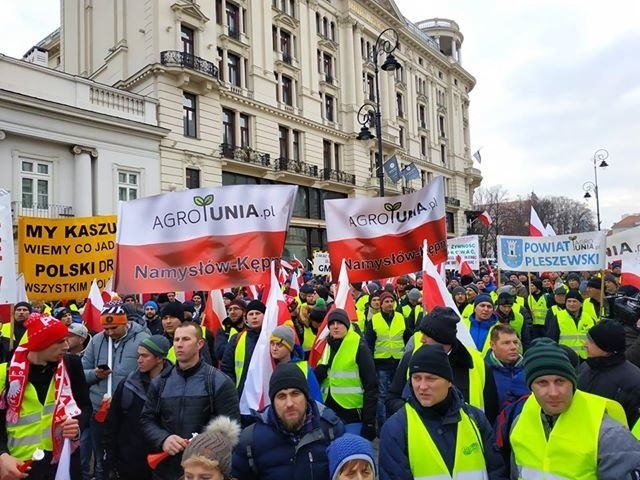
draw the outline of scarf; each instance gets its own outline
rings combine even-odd
[[[51,463],[57,463],[60,457],[64,440],[62,436],[62,424],[64,416],[73,417],[80,415],[81,411],[78,407],[72,393],[71,384],[66,367],[62,358],[58,363],[54,377],[55,395],[55,402],[52,425],[53,458]],[[11,424],[15,424],[19,421],[21,407],[28,380],[30,364],[27,357],[29,349],[19,346],[12,357],[8,370],[9,390],[0,394],[2,408],[6,408],[6,421]],[[71,448],[72,453],[78,447],[79,441],[73,441]]]

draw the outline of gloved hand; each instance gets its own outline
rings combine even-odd
[[[377,435],[376,428],[375,424],[363,424],[361,430],[361,436],[366,439],[370,441],[373,441],[376,437]]]
[[[314,372],[316,376],[320,383],[321,381],[328,377],[328,365],[323,364],[316,366]]]

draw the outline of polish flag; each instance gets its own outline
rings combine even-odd
[[[462,259],[463,258],[459,255],[456,256],[456,261],[458,265],[458,269],[461,276],[469,275],[473,277],[474,273],[468,262]]]
[[[287,270],[290,271],[294,270],[297,267],[295,267],[290,263],[283,259],[281,259],[280,262],[281,266]]]
[[[402,275],[421,270],[420,243],[425,238],[429,240],[430,249],[428,253],[435,264],[447,261],[446,231],[444,197],[444,184],[442,176],[437,178],[417,192],[401,196],[373,198],[356,198],[325,200],[324,204],[327,224],[327,242],[333,278],[339,275],[339,259],[346,259],[351,281],[367,281],[373,278],[384,278]]]
[[[216,289],[210,291],[205,304],[204,313],[204,317],[201,323],[204,326],[215,335],[222,326],[222,322],[226,318],[227,314],[221,289]]]
[[[492,219],[487,210],[484,211],[484,212],[479,215],[478,219],[487,227],[489,227],[492,223]]]
[[[622,271],[621,280],[621,285],[631,285],[639,289],[640,289],[640,256],[625,258],[622,264],[621,273]]]
[[[299,293],[300,289],[300,288],[298,276],[294,271],[291,276],[291,282],[288,294],[293,297],[297,297]]]
[[[300,261],[294,254],[293,257],[293,266],[296,268],[298,268],[304,271],[304,267],[305,269],[303,262]]]
[[[445,283],[437,272],[436,268],[426,253],[429,249],[426,239],[423,244],[423,263],[422,267],[423,273],[423,305],[426,312],[430,312],[434,307],[438,306],[451,307],[459,316],[460,314],[452,296],[446,287]],[[465,346],[476,349],[475,344],[464,322],[460,321],[457,325],[457,337]]]
[[[529,235],[533,237],[542,237],[547,236],[546,230],[533,206],[531,206],[530,220],[529,227]]]
[[[546,227],[545,228],[545,236],[557,236],[557,235],[551,224],[547,223]]]
[[[155,292],[201,290],[210,290],[240,285],[268,283],[271,259],[281,257],[297,190],[296,185],[235,185],[220,187],[194,189],[167,193],[119,203],[114,284],[116,290],[126,292],[146,291]]]
[[[89,295],[85,303],[82,319],[88,329],[93,332],[99,332],[103,330],[100,320],[100,316],[104,306],[105,302],[99,288],[96,280],[94,278],[89,291]]]
[[[269,293],[265,303],[266,309],[260,334],[249,363],[245,386],[240,401],[240,412],[245,415],[250,415],[252,410],[258,411],[270,404],[268,393],[270,379],[274,366],[270,353],[270,335],[282,320],[283,315],[279,312],[282,308],[286,309],[286,302],[284,296],[279,287],[276,272],[275,262],[272,261]]]

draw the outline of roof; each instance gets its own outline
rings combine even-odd
[[[625,229],[635,227],[640,225],[640,212],[635,214],[630,214],[626,215],[618,222],[612,225],[611,229]]]

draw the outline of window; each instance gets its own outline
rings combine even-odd
[[[193,189],[200,188],[201,184],[200,183],[200,170],[192,168],[186,168],[185,173],[185,185],[187,189]]]
[[[184,136],[195,138],[197,137],[197,100],[196,95],[187,92],[183,92],[183,132]]]
[[[293,106],[293,80],[285,75],[282,75],[282,102],[287,105]]]
[[[181,32],[182,52],[190,55],[194,55],[195,50],[194,49],[194,30],[186,26],[182,25],[181,28]]]
[[[419,105],[418,108],[418,115],[419,125],[420,127],[425,129],[427,128],[426,121],[426,109],[424,105]]]
[[[427,137],[425,136],[421,136],[420,139],[421,156],[426,156],[427,154]]]
[[[218,69],[221,82],[225,80],[225,73],[223,51],[221,48],[217,48],[217,54],[219,59],[218,64]]]
[[[240,57],[230,52],[227,53],[228,76],[228,80],[231,85],[237,86],[241,86],[240,63]]]
[[[320,13],[316,12],[316,32],[317,34],[321,34],[322,30],[322,25]]]
[[[293,130],[288,127],[280,125],[279,128],[279,147],[280,157],[295,160],[297,161],[301,159],[301,132]]]
[[[401,93],[396,93],[397,114],[398,118],[404,118],[403,101],[403,97]]]
[[[405,134],[404,127],[400,126],[399,129],[399,143],[400,147],[404,148],[405,146]]]
[[[331,142],[327,140],[323,140],[323,156],[324,168],[327,169],[331,169],[332,159],[331,160],[332,153]]]
[[[22,208],[49,209],[51,177],[52,166],[49,162],[30,160],[22,160],[21,165],[21,192]]]
[[[231,148],[236,146],[235,135],[235,113],[231,110],[227,109],[223,109],[222,113],[223,121],[223,144],[227,147],[231,147]]]
[[[121,201],[127,201],[139,198],[139,173],[123,171],[118,170],[118,199]]]
[[[293,131],[293,147],[292,145],[293,160],[299,161],[301,157],[300,152],[300,135],[301,135],[299,131]]]
[[[282,53],[282,58],[285,63],[291,64],[293,55],[292,41],[291,34],[284,30],[280,30],[280,49]]]
[[[216,22],[218,25],[222,25],[222,17],[223,19],[222,10],[222,0],[216,0],[216,6],[215,4],[216,10]]]
[[[438,118],[439,124],[439,133],[440,137],[446,137],[445,132],[445,121],[444,116],[440,115]]]
[[[283,126],[279,126],[279,154],[280,158],[289,158],[289,129]]]
[[[441,158],[441,160],[443,164],[446,163],[446,147],[443,143],[440,148]]]
[[[325,118],[329,121],[334,122],[335,120],[335,113],[334,108],[335,100],[333,96],[326,94],[324,96],[325,102],[324,100],[325,108]]]
[[[333,83],[333,59],[331,55],[327,53],[323,53],[323,70],[326,77],[326,81],[329,83]]]
[[[336,171],[341,171],[340,158],[341,149],[341,145],[336,143],[334,145],[334,166]]]
[[[446,219],[447,233],[455,234],[455,224],[454,213],[452,212],[446,212]]]
[[[373,75],[369,74],[367,74],[367,80],[366,78],[367,85],[368,99],[375,102],[375,80]]]
[[[272,47],[274,52],[277,52],[278,38],[278,32],[277,27],[273,26],[272,29]]]
[[[228,1],[226,3],[226,11],[227,21],[229,36],[236,38],[240,38],[240,10],[238,6]]]
[[[239,114],[240,138],[240,146],[243,148],[249,148],[250,144],[249,116],[245,114]]]

